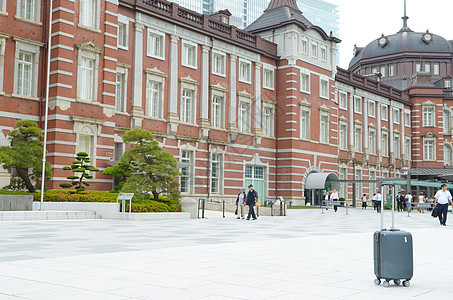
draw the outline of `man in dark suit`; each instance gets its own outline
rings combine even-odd
[[[254,211],[254,207],[255,203],[258,199],[258,195],[256,191],[253,189],[253,185],[251,184],[247,187],[249,188],[249,192],[247,193],[246,204],[247,205],[249,206],[249,211],[246,220],[250,220],[251,215],[254,221],[255,220],[257,219]]]
[[[405,197],[402,192],[399,192],[399,193],[396,200],[397,200],[397,208],[398,212],[401,211],[403,211],[403,207],[404,207],[403,203],[405,202]]]

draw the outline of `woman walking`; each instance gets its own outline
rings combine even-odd
[[[367,199],[368,201],[366,194],[364,193],[362,197],[362,209],[365,209],[366,211],[367,203]]]

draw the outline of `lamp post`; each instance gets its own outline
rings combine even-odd
[[[53,0],[49,0],[50,4],[49,13],[49,22],[48,20],[49,27],[48,36],[47,59],[46,88],[45,111],[44,129],[43,148],[42,165],[41,186],[41,190],[40,205],[39,210],[42,210],[42,206],[44,194],[45,169],[46,163],[46,152],[47,140],[48,118],[49,95],[50,75],[50,69],[51,47],[52,21]]]

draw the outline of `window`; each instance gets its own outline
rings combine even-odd
[[[161,118],[162,116],[162,87],[160,82],[149,80],[147,86],[147,104],[146,108],[147,108],[146,114],[151,117],[157,118]]]
[[[148,36],[147,45],[148,43],[147,50],[147,55],[154,58],[163,59],[165,58],[165,34],[152,29],[148,28]],[[186,61],[184,56],[183,57],[183,65]],[[187,53],[182,52],[185,54]]]
[[[434,107],[430,106],[426,106],[424,107],[423,108],[423,127],[433,127],[434,125]]]
[[[226,55],[222,53],[213,51],[213,71],[212,69],[213,74],[223,76],[225,76],[226,72],[225,69],[226,59]]]
[[[320,116],[320,137],[319,139],[320,143],[329,143],[329,118],[328,114],[326,114],[322,113]]]
[[[411,125],[411,123],[410,112],[405,112],[405,126],[410,127]]]
[[[318,58],[318,46],[317,42],[312,41],[311,44],[311,56],[314,58]]]
[[[451,86],[451,81],[449,80],[445,80],[444,83],[444,87],[446,88],[450,88]]]
[[[95,158],[94,151],[94,136],[88,135],[84,135],[80,134],[79,136],[79,140],[77,146],[77,153],[80,152],[84,152],[88,154],[93,166],[95,165],[93,162]]]
[[[302,139],[310,139],[310,110],[306,108],[302,108],[301,111],[300,133],[301,140]]]
[[[300,42],[300,52],[302,52],[302,53],[307,55],[308,53],[308,42],[307,38],[303,37],[301,37]]]
[[[377,67],[373,67],[372,70],[372,74],[377,74],[378,72],[378,68]]]
[[[6,11],[6,0],[0,0],[0,11]]]
[[[354,131],[354,144],[355,150],[361,152],[362,150],[362,128],[360,125],[356,125]]]
[[[339,108],[343,109],[347,109],[347,93],[345,92],[339,92]]]
[[[435,75],[439,75],[440,73],[440,71],[439,64],[435,63],[437,64],[433,64],[433,74]]]
[[[212,104],[212,126],[216,128],[223,128],[225,127],[224,122],[224,97],[218,95],[214,95],[213,97]]]
[[[387,121],[388,119],[388,107],[386,105],[382,105],[381,108],[381,116],[380,116],[382,120]]]
[[[126,90],[127,92],[126,85],[126,74],[122,73],[117,70],[116,81],[116,90],[115,107],[116,111],[123,112],[127,111],[126,110]]]
[[[340,122],[339,131],[339,148],[342,149],[347,149],[347,124],[343,122]]]
[[[94,78],[94,60],[89,58],[82,57],[80,63],[80,86],[79,84],[80,92],[80,100],[89,101],[94,101],[94,88],[93,84]]]
[[[265,178],[264,180],[265,171],[265,167],[261,166],[253,165],[246,165],[244,174],[245,176],[244,186],[249,186],[247,185],[252,184],[254,186],[254,190],[258,193],[258,197],[261,201],[265,201],[266,192]]]
[[[400,152],[401,144],[400,135],[396,133],[394,133],[394,142],[393,149],[394,153],[393,153],[395,158],[399,158],[401,154]]]
[[[416,72],[420,72],[421,70],[421,63],[417,63],[416,62],[415,67]]]
[[[374,128],[370,128],[369,131],[368,138],[369,142],[368,145],[368,149],[369,153],[374,154],[376,154],[376,133]]]
[[[321,59],[323,62],[327,62],[327,47],[323,45],[321,45],[320,49],[321,55]]]
[[[182,41],[182,65],[187,67],[194,68],[196,69],[197,65],[197,44],[186,41]]]
[[[79,23],[87,27],[93,28],[97,28],[97,18],[98,13],[97,9],[101,6],[97,4],[98,0],[80,0],[79,15]]]
[[[400,124],[400,111],[399,109],[393,108],[393,122],[397,124]]]
[[[371,117],[375,117],[375,102],[373,101],[368,101],[368,116]]]
[[[357,113],[361,114],[362,112],[362,101],[361,97],[354,96],[354,112]]]
[[[125,23],[118,22],[118,37],[117,42],[118,47],[125,49],[127,49],[128,45],[128,25],[129,24]]]
[[[18,14],[19,16],[26,19],[34,19],[34,1],[36,0],[19,0],[18,7],[17,6]]]
[[[431,65],[428,63],[426,63],[425,66],[425,72],[429,72],[430,74],[431,70]]]
[[[239,64],[239,81],[250,83],[251,81],[251,63],[248,61],[247,61],[240,59]]]
[[[380,72],[383,78],[384,77],[386,76],[386,70],[385,66],[381,66],[380,68]]]
[[[193,158],[194,151],[182,150],[181,152],[180,161],[179,163],[181,175],[180,180],[180,189],[181,193],[192,193],[194,161]]]
[[[264,136],[273,137],[274,135],[274,111],[273,107],[268,107],[264,106],[263,113],[263,134]]]
[[[388,75],[390,76],[394,76],[395,74],[395,66],[393,65],[389,65],[389,70],[388,74],[389,73]]]
[[[20,51],[17,66],[18,67],[17,72],[17,94],[31,97],[32,95],[31,91],[32,87],[32,73],[33,64],[32,62],[33,58],[33,54],[28,53]]]
[[[388,156],[388,133],[386,132],[382,132],[381,143],[381,147],[382,155],[384,156]]]
[[[123,155],[124,151],[124,144],[121,142],[114,142],[114,161],[119,161]]]
[[[347,198],[348,187],[347,183],[343,182],[341,182],[340,185],[340,194],[343,195],[344,198]],[[340,181],[343,180],[347,180],[347,168],[343,167],[340,167],[339,170],[339,177]]]
[[[450,135],[451,121],[451,115],[449,111],[443,111],[443,133],[447,135]]]
[[[424,139],[423,144],[423,160],[427,160],[432,161],[434,160],[435,140],[436,139]]]
[[[263,87],[274,90],[274,70],[264,68],[263,75]]]
[[[375,193],[376,189],[376,183],[374,182],[370,182],[369,188],[370,186],[369,195],[370,196],[371,196]],[[370,169],[369,174],[369,180],[376,180],[376,171],[372,170],[372,172]]]
[[[222,163],[222,155],[220,154],[212,154],[211,165],[211,193],[216,194],[222,193],[221,192],[221,187],[222,167],[221,169]]]
[[[301,86],[300,87],[301,91],[306,93],[310,93],[310,73],[308,70],[302,69],[300,75],[301,77],[300,82]]]
[[[329,84],[328,80],[322,79],[320,79],[320,89],[319,93],[320,97],[328,99],[329,93],[329,89],[328,82]]]
[[[244,101],[240,101],[239,104],[238,123],[238,131],[241,132],[250,132],[250,106],[249,102]]]
[[[444,146],[444,165],[447,166],[451,166],[452,164],[452,150],[451,145],[445,143]]]
[[[356,189],[355,194],[356,192],[356,197],[361,197],[362,193],[362,183],[356,183]],[[362,180],[362,170],[360,169],[356,169],[355,172],[355,180]]]
[[[183,122],[190,123],[194,123],[194,113],[193,109],[194,103],[194,91],[189,89],[183,89],[182,93],[181,106],[181,121]]]
[[[405,142],[405,155],[408,160],[412,159],[411,158],[411,141],[410,137],[406,137]]]

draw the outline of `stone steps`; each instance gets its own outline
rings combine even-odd
[[[65,220],[88,219],[97,219],[96,212],[92,211],[0,211],[0,221],[14,221],[37,220]]]

